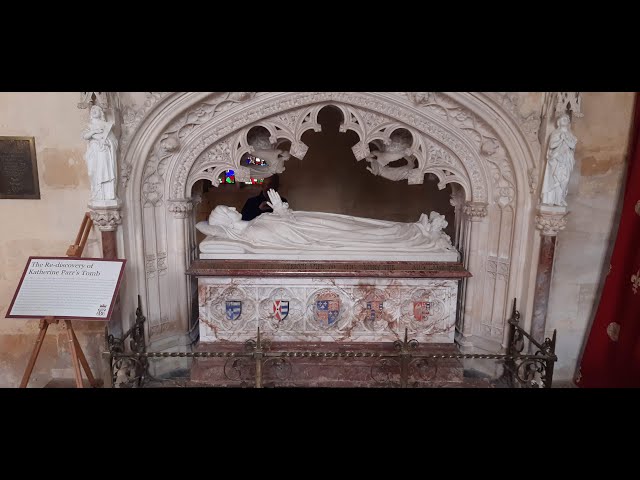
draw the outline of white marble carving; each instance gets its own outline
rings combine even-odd
[[[442,231],[447,225],[444,216],[434,211],[428,216],[423,213],[417,223],[404,223],[355,217],[332,213],[292,211],[281,199],[278,193],[271,189],[268,193],[274,213],[264,214],[250,221],[243,221],[239,212],[235,208],[221,205],[217,206],[210,215],[208,222],[200,222],[195,226],[208,237],[200,244],[201,258],[213,259],[217,258],[300,259],[312,260],[321,259],[376,260],[458,261],[458,253],[452,245],[449,236]]]
[[[475,276],[468,279],[464,297],[464,336],[466,344],[481,334],[480,317],[495,315],[482,309],[494,292],[483,288],[487,274],[484,266],[489,252],[500,252],[511,263],[505,298],[528,298],[521,311],[529,312],[532,296],[525,293],[532,283],[529,272],[533,206],[528,203],[527,170],[539,162],[521,121],[510,114],[508,102],[496,102],[488,93],[448,92],[409,96],[391,92],[262,92],[234,104],[226,111],[216,110],[209,115],[198,115],[202,104],[214,105],[224,98],[233,99],[229,94],[205,92],[174,92],[152,106],[141,120],[132,119],[130,146],[123,150],[122,177],[127,173],[126,166],[132,166],[126,201],[127,215],[123,217],[126,255],[135,274],[130,276],[130,294],[123,301],[123,318],[134,318],[137,292],[141,294],[148,318],[161,323],[166,318],[181,318],[180,330],[170,332],[177,337],[185,331],[188,293],[188,283],[184,282],[185,248],[194,253],[197,249],[190,223],[156,207],[177,200],[189,200],[192,183],[201,178],[214,179],[225,169],[235,169],[246,148],[238,149],[237,141],[245,130],[257,125],[272,127],[270,134],[292,141],[290,154],[302,160],[306,147],[298,135],[311,128],[316,129],[314,112],[329,104],[342,110],[345,122],[340,131],[355,130],[361,138],[361,159],[369,154],[368,144],[396,128],[407,128],[415,138],[414,154],[419,166],[415,171],[440,175],[441,184],[455,182],[464,188],[466,205],[461,219],[463,235],[457,243],[464,251],[465,263]],[[157,254],[160,247],[171,252],[166,276],[149,280],[144,275],[145,254]],[[498,192],[501,211],[494,209]],[[506,317],[497,312],[496,319],[503,323]],[[502,341],[501,337],[492,334],[490,339]],[[176,146],[168,137],[179,139]]]
[[[122,222],[122,218],[118,206],[113,206],[111,207],[107,207],[95,208],[91,210],[90,215],[94,225],[101,231],[115,231]]]
[[[574,166],[575,161],[574,154],[577,142],[577,138],[573,134],[570,129],[570,119],[568,115],[562,115],[557,122],[557,127],[550,136],[549,145],[547,153],[547,163],[541,195],[542,204],[548,205],[567,206],[566,199],[568,185],[570,176]]]
[[[250,174],[251,177],[259,179],[269,177],[273,175],[282,173],[285,169],[284,162],[290,159],[291,156],[289,152],[281,149],[260,149],[256,150],[251,150],[250,153],[254,156],[266,161],[267,165],[265,167],[249,166]]]
[[[117,169],[117,156],[118,142],[113,130],[113,121],[106,121],[103,110],[99,105],[93,105],[90,110],[90,117],[88,125],[83,134],[83,138],[89,142],[85,155],[91,186],[91,198],[90,205],[100,207],[117,205],[116,189]]]
[[[541,234],[545,236],[555,236],[566,227],[567,219],[567,211],[565,207],[541,205],[538,209],[535,219],[536,223],[536,228],[541,231]]]
[[[458,281],[445,279],[312,278],[198,277],[200,342],[241,341],[255,338],[258,326],[265,338],[281,341],[345,341],[388,342],[403,338],[406,327],[410,337],[422,343],[453,343]]]
[[[315,92],[288,94],[285,100],[266,100],[247,109],[232,119],[226,120],[214,128],[209,129],[182,151],[179,159],[173,170],[171,197],[177,199],[184,197],[188,186],[193,185],[194,177],[201,178],[201,168],[195,168],[196,163],[200,164],[202,154],[219,142],[229,142],[235,151],[236,140],[241,141],[241,136],[233,141],[227,136],[244,128],[262,126],[271,131],[278,127],[277,139],[289,139],[292,143],[290,154],[302,160],[307,147],[299,140],[308,129],[318,130],[317,114],[326,105],[336,106],[343,113],[344,121],[340,131],[352,130],[357,133],[362,141],[353,148],[356,158],[361,159],[368,155],[367,144],[375,140],[391,141],[390,135],[401,128],[408,130],[414,141],[412,152],[421,168],[400,177],[409,179],[409,183],[421,183],[425,173],[434,173],[441,181],[442,189],[447,182],[459,182],[477,201],[487,201],[487,171],[479,162],[479,156],[471,150],[470,144],[463,142],[447,128],[419,117],[405,109],[390,104],[375,95],[350,92]],[[449,175],[438,165],[427,165],[425,135],[450,150],[458,165],[448,169]],[[501,146],[500,153],[488,160],[496,165],[496,170],[503,175],[507,182],[514,183],[510,165],[504,157],[504,150]],[[448,116],[454,128],[458,128],[459,121],[454,118],[473,118],[458,106],[451,107],[459,112],[456,117]],[[228,169],[239,169],[238,161],[244,152],[238,149],[231,156],[233,160],[228,164]],[[279,113],[288,110],[289,123],[296,127],[292,130],[283,122]],[[473,127],[484,133],[487,129],[486,125],[479,123]],[[473,128],[461,124],[465,133]],[[217,185],[217,178],[212,178],[213,185]],[[447,102],[452,105],[452,100],[448,97]],[[310,104],[314,106],[298,108]]]

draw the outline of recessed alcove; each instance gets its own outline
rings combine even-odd
[[[321,131],[308,130],[302,136],[302,140],[309,148],[303,161],[293,156],[285,163],[286,170],[280,174],[280,192],[287,200],[293,210],[335,213],[375,219],[403,222],[417,222],[421,214],[436,211],[444,215],[448,222],[445,232],[453,239],[455,232],[455,209],[450,202],[452,190],[449,183],[442,190],[438,189],[438,178],[431,174],[427,174],[423,184],[408,185],[406,181],[393,181],[373,174],[367,170],[368,162],[356,160],[352,148],[360,139],[354,131],[339,132],[339,128],[342,121],[342,112],[331,106],[326,106],[318,114],[318,122],[322,127]],[[223,180],[218,187],[213,187],[209,180],[199,180],[193,185],[192,194],[199,194],[202,199],[196,210],[196,222],[205,220],[216,205],[226,205],[236,207],[239,212],[247,199],[260,193],[261,185],[237,181],[227,183]],[[278,148],[285,150],[290,149],[290,142],[286,140],[278,143]],[[388,165],[392,167],[406,165],[406,160],[399,160]],[[248,132],[252,139],[256,137],[253,129]],[[198,243],[205,237],[198,231]],[[398,132],[399,137],[405,132]]]

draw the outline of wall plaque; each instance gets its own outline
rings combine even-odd
[[[39,183],[36,158],[34,137],[24,137],[6,136],[0,138],[0,199],[40,199]]]

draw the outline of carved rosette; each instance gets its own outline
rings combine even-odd
[[[463,207],[463,213],[469,218],[473,221],[480,221],[487,216],[487,203],[481,202],[467,202]]]
[[[536,228],[540,230],[542,235],[547,236],[556,236],[560,230],[563,230],[566,226],[567,221],[566,217],[568,213],[565,209],[561,208],[550,209],[540,208],[539,209],[536,216]]]
[[[193,208],[193,203],[190,201],[178,200],[180,201],[170,201],[169,203],[168,210],[172,213],[175,218],[180,219],[186,218]]]
[[[122,222],[122,218],[118,206],[113,208],[92,208],[90,215],[94,225],[101,231],[115,231]]]

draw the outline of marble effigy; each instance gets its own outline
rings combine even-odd
[[[459,254],[443,230],[447,225],[445,217],[437,212],[432,212],[428,215],[423,213],[417,222],[407,223],[370,219],[330,213],[292,211],[275,190],[269,190],[270,206],[274,213],[265,213],[250,221],[243,221],[239,212],[235,208],[222,205],[217,206],[210,214],[208,221],[200,222],[195,227],[207,236],[200,244],[200,259],[262,259],[285,260],[358,260],[458,261]]]

